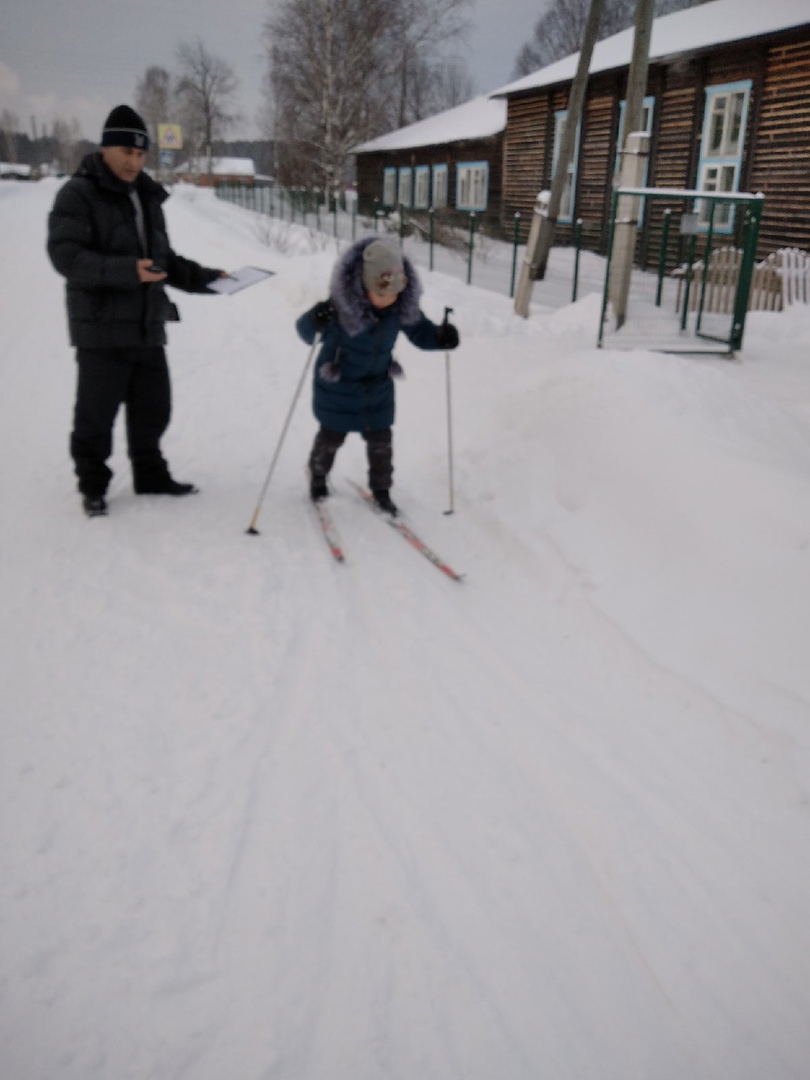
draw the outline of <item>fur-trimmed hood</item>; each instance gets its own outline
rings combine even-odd
[[[339,260],[333,271],[330,288],[330,297],[337,311],[339,323],[351,337],[368,330],[374,326],[378,317],[377,311],[368,298],[363,281],[363,250],[380,237],[364,237],[352,244]],[[404,254],[402,258],[407,283],[394,304],[386,310],[396,312],[403,327],[415,325],[422,317],[419,305],[422,288],[414,266]]]

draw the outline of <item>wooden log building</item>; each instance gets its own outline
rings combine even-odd
[[[387,213],[403,208],[415,217],[431,208],[446,216],[477,214],[484,219],[491,218],[497,229],[500,223],[504,131],[507,110],[505,101],[482,96],[443,113],[355,147],[359,212],[371,215],[376,211]]]
[[[758,251],[760,259],[782,247],[810,249],[810,0],[715,0],[654,20],[643,121],[651,139],[646,185],[653,187],[763,193],[766,197]],[[493,92],[488,98],[506,103],[505,127],[482,138],[453,140],[452,110],[427,122],[438,136],[421,146],[416,124],[358,148],[357,169],[360,205],[367,213],[369,205],[393,208],[392,192],[413,196],[415,188],[400,180],[403,170],[430,176],[442,163],[456,174],[448,184],[448,204],[461,210],[476,209],[457,197],[459,168],[476,161],[486,163],[489,182],[485,214],[499,222],[502,236],[511,237],[515,212],[520,212],[524,240],[537,193],[551,186],[556,150],[578,61],[576,53]],[[558,244],[572,241],[576,220],[581,220],[583,246],[603,254],[606,250],[612,192],[623,132],[623,114],[633,37],[632,28],[599,42],[593,53],[586,99],[556,235]],[[639,228],[638,260],[645,267],[658,258],[664,203],[657,201],[646,209]],[[734,245],[743,218],[728,211],[713,223],[723,241]]]
[[[758,253],[761,257],[783,246],[810,248],[810,4],[805,0],[717,0],[660,18],[654,21],[643,122],[651,140],[646,184],[652,187],[764,193],[765,203]],[[623,133],[623,113],[634,30],[630,29],[598,43],[594,51],[587,94],[557,232],[558,243],[571,239],[576,219],[581,219],[585,246],[603,253],[606,247],[612,190]],[[579,55],[573,55],[494,92],[509,102],[504,147],[503,218],[519,210],[528,221],[537,192],[551,185],[555,152]],[[646,212],[639,231],[639,261],[644,266],[657,256],[664,203],[656,203]],[[715,232],[733,242],[742,220],[728,213],[715,224]]]

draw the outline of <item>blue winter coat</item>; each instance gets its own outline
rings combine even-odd
[[[351,246],[339,261],[332,276],[330,298],[337,312],[337,320],[325,329],[315,365],[313,384],[313,411],[321,426],[340,432],[369,432],[391,427],[395,416],[395,392],[392,377],[392,351],[400,330],[421,350],[438,350],[442,348],[436,341],[437,326],[424,315],[419,306],[421,286],[411,261],[403,257],[407,285],[392,306],[381,310],[375,309],[369,300],[362,282],[363,250],[375,237],[361,239]],[[311,309],[298,318],[295,329],[308,345],[314,341],[316,332]]]

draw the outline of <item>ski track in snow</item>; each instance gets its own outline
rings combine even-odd
[[[403,346],[396,493],[409,521],[468,580],[451,583],[356,500],[345,478],[364,479],[363,445],[350,438],[337,461],[331,507],[347,563],[333,563],[306,502],[302,465],[315,427],[304,395],[259,520],[259,538],[244,532],[305,356],[291,326],[296,314],[325,291],[332,254],[281,256],[260,247],[250,215],[181,188],[166,206],[176,249],[209,265],[267,264],[278,276],[235,298],[178,297],[184,317],[169,346],[177,407],[165,447],[178,477],[198,480],[202,494],[177,501],[132,496],[119,430],[109,519],[83,520],[65,456],[73,377],[60,284],[41,251],[53,184],[0,188],[0,210],[11,264],[23,267],[5,294],[2,504],[3,688],[0,1073],[13,1080],[538,1080],[803,1080],[809,1058],[807,681],[751,671],[753,696],[662,632],[644,636],[645,605],[616,600],[605,563],[575,529],[593,502],[593,461],[566,470],[518,456],[492,417],[532,388],[533,363],[518,367],[503,402],[483,379],[510,340],[470,341],[452,362],[459,392],[457,514],[446,518],[438,360]],[[543,386],[572,424],[584,383],[600,381],[578,355]],[[474,323],[476,301],[448,279],[432,278],[425,302],[437,318],[446,302]],[[509,327],[516,356],[532,357],[557,331]],[[522,517],[505,500],[528,497],[527,459],[541,497]],[[761,415],[742,388],[734,416]],[[686,385],[682,410],[703,427]],[[692,367],[688,379],[709,389],[712,377]]]

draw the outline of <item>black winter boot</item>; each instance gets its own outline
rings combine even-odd
[[[393,517],[398,516],[398,509],[391,499],[388,489],[372,489],[372,495],[375,502],[379,509]]]
[[[192,483],[185,483],[176,481],[170,475],[153,481],[135,482],[134,486],[136,494],[162,494],[179,497],[197,493],[199,489]]]
[[[310,499],[315,502],[325,499],[329,496],[329,491],[327,486],[325,477],[312,477],[310,481]]]
[[[103,516],[107,515],[108,509],[106,501],[104,497],[100,495],[83,495],[82,500],[83,510],[88,517]]]

